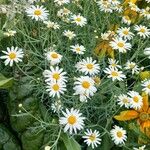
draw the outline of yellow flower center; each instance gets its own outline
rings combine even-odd
[[[123,135],[121,131],[118,131],[117,134],[117,135],[120,139]]]
[[[123,42],[120,42],[117,44],[119,48],[120,46],[121,48],[124,47],[124,43]]]
[[[50,57],[54,58],[58,58],[58,54],[56,53],[54,53],[50,55],[52,56]]]
[[[129,34],[128,30],[124,30],[123,32],[126,36],[127,35]]]
[[[16,53],[13,52],[9,54],[9,58],[13,60],[14,59],[16,58]]]
[[[149,89],[150,89],[150,84],[146,87]]]
[[[134,102],[138,103],[139,102],[139,98],[136,96],[134,96],[133,99]]]
[[[123,103],[129,103],[128,99],[124,98],[123,101]]]
[[[42,14],[41,10],[38,10],[38,9],[34,11],[34,15],[40,16]]]
[[[68,123],[72,125],[76,123],[77,121],[76,116],[72,115],[70,117],[69,115],[68,122]]]
[[[93,69],[93,64],[88,64],[86,65],[88,69]]]
[[[60,87],[59,86],[58,84],[54,84],[52,88],[53,88],[54,91],[58,91]]]
[[[54,73],[56,74],[53,74],[53,78],[57,80],[61,77],[60,76],[58,73]]]
[[[91,141],[95,141],[96,137],[95,134],[91,134],[89,137],[89,138]]]
[[[79,18],[76,18],[77,23],[78,22],[81,22],[81,18],[77,17]]]
[[[76,47],[76,51],[80,51],[80,50],[79,46],[77,49]]]
[[[90,87],[90,83],[87,81],[83,81],[82,84],[83,87],[87,89]]]
[[[143,28],[141,28],[139,32],[145,33],[147,31]]]
[[[112,71],[111,75],[114,77],[117,77],[118,75],[119,74],[115,71]]]
[[[129,66],[132,70],[135,66],[135,64],[130,64]]]
[[[116,67],[118,65],[114,63],[110,65],[114,66],[112,67]]]
[[[139,115],[140,120],[145,121],[149,119],[149,114],[145,112],[140,113],[140,117]]]

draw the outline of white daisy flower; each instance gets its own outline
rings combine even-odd
[[[127,16],[123,16],[122,18],[122,22],[128,25],[132,24],[131,23],[131,19]]]
[[[51,65],[55,65],[60,63],[62,59],[62,55],[61,55],[54,51],[50,51],[45,54],[47,59],[50,63]]]
[[[5,55],[0,57],[0,59],[5,59],[4,64],[5,62],[5,66],[6,65],[10,64],[8,65],[13,66],[13,63],[16,62],[16,63],[21,62],[24,55],[22,49],[18,48],[19,47],[14,47],[12,46],[11,48],[7,47],[7,51],[2,51]]]
[[[126,40],[131,40],[133,38],[134,34],[131,32],[130,31],[130,27],[126,28],[128,27],[122,27],[118,29],[117,32],[121,38],[128,39]]]
[[[51,108],[54,113],[56,113],[57,111],[57,113],[61,111],[63,109],[62,102],[59,100],[55,101],[53,104],[52,102]]]
[[[150,17],[150,7],[146,7],[146,8],[141,10],[141,15],[148,19],[149,21]]]
[[[110,131],[110,136],[111,134],[112,139],[116,145],[125,144],[123,143],[127,140],[126,131],[127,130],[125,130],[121,127],[115,125],[114,127],[115,128]]]
[[[118,71],[118,69],[117,68],[109,67],[110,68],[106,68],[104,71],[107,75],[108,73],[108,78],[111,78],[113,82],[114,81],[116,80],[123,81],[124,77],[125,79],[126,77],[123,73],[122,71]]]
[[[150,3],[150,0],[144,0],[148,3]]]
[[[144,54],[148,56],[149,60],[150,58],[150,47],[144,49]]]
[[[62,93],[63,95],[66,90],[66,84],[62,82],[47,82],[46,85],[47,83],[46,90],[49,94],[50,97],[55,97],[56,95],[59,99],[60,97],[60,96]]]
[[[134,91],[130,91],[129,93],[128,91],[128,95],[131,97],[129,97],[130,103],[130,107],[136,110],[139,110],[143,105],[143,99],[141,95],[140,97],[140,94],[138,92]]]
[[[130,107],[130,103],[129,98],[128,96],[124,94],[120,94],[118,97],[117,102],[119,103],[116,103],[122,107],[123,105],[125,108],[129,108]]]
[[[140,10],[137,5],[131,2],[127,3],[129,4],[129,6],[131,9],[132,10],[136,12],[139,12]]]
[[[126,53],[128,49],[129,51],[131,48],[131,44],[126,42],[128,41],[126,40],[121,39],[123,38],[114,38],[113,41],[110,42],[110,46],[115,50],[117,50],[122,53]]]
[[[78,95],[84,94],[88,96],[93,96],[94,94],[97,90],[95,86],[94,87],[94,83],[95,83],[93,79],[88,76],[82,76],[78,78],[76,78],[76,80],[74,84],[75,85],[73,89],[75,90],[75,93],[73,94]]]
[[[138,148],[133,148],[133,150],[145,150],[146,146],[147,145],[144,145]]]
[[[108,58],[109,67],[116,68],[122,68],[119,64],[118,66],[118,61],[114,59]]]
[[[75,45],[70,46],[72,51],[76,53],[76,54],[80,54],[81,55],[82,53],[83,55],[86,50],[84,46],[82,45],[77,44]]]
[[[68,9],[64,7],[65,8],[60,9],[57,13],[57,16],[61,18],[62,17],[67,16],[71,14],[71,11]]]
[[[64,116],[65,117],[60,117],[59,122],[60,124],[65,126],[64,128],[64,132],[67,132],[69,129],[69,133],[72,134],[74,132],[76,135],[77,131],[78,130],[82,130],[84,127],[84,123],[85,117],[82,117],[82,113],[79,112],[79,110],[72,108],[71,109],[71,110],[66,109],[66,112],[62,111],[62,112]]]
[[[9,36],[7,37],[14,36],[17,32],[13,30],[9,30],[6,32],[4,32],[4,35]]]
[[[89,75],[88,74],[93,76],[94,75],[98,74],[100,72],[100,68],[99,64],[96,63],[96,60],[93,60],[92,57],[88,57],[85,59],[83,59],[74,66],[78,69],[77,70],[85,74],[85,75]]]
[[[73,39],[76,35],[73,31],[67,30],[66,29],[63,33],[63,35],[69,38],[69,40]]]
[[[146,80],[142,82],[142,86],[145,87],[141,90],[143,91],[147,94],[149,94],[150,96],[150,80]]]
[[[138,74],[140,70],[140,69],[136,63],[134,62],[127,61],[127,63],[125,65],[125,69],[133,71],[132,72],[132,74]]]
[[[70,3],[70,0],[54,0],[54,4],[55,2],[56,4],[61,6],[62,5]]]
[[[44,70],[43,75],[46,79],[45,81],[48,82],[58,81],[63,82],[67,82],[67,81],[66,78],[67,80],[66,74],[68,73],[64,72],[63,73],[63,69],[58,67],[57,65],[55,68],[52,66],[51,65],[50,70]]]
[[[137,34],[141,37],[145,38],[144,39],[150,36],[150,29],[149,29],[145,26],[139,25],[135,25],[134,28],[134,30],[138,32]]]
[[[99,145],[100,143],[101,145],[101,138],[98,136],[100,136],[99,131],[95,130],[93,132],[90,128],[90,130],[87,129],[85,133],[85,134],[86,135],[81,137],[86,140],[83,141],[89,146],[92,146],[93,149]]]
[[[97,2],[97,4],[99,7],[100,11],[107,13],[112,13],[113,11],[111,2],[103,0],[101,0]]]
[[[77,15],[73,15],[71,18],[73,24],[74,22],[77,26],[81,26],[82,27],[86,25],[87,23],[87,19],[82,16],[79,14]]]
[[[28,7],[26,10],[27,15],[31,17],[31,18],[37,20],[35,21],[43,20],[41,21],[47,20],[48,16],[48,11],[46,10],[47,9],[42,6],[36,5],[38,6],[31,5],[29,9]]]
[[[109,36],[112,34],[109,32],[105,32],[107,33],[101,33],[101,38],[104,40],[109,40]]]
[[[43,23],[47,25],[47,28],[52,29],[54,29],[55,30],[60,28],[60,25],[58,23],[50,21],[44,21]]]

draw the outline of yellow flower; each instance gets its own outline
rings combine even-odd
[[[104,55],[107,55],[111,57],[112,58],[114,58],[114,51],[110,45],[109,46],[109,41],[103,41],[99,43],[96,47],[94,51],[94,53],[98,56],[100,57],[98,58],[102,58],[106,56]]]
[[[150,137],[150,107],[148,99],[148,95],[147,95],[143,93],[143,105],[141,109],[139,110],[129,110],[123,111],[119,114],[121,115],[118,115],[114,116],[115,119],[121,121],[126,121],[134,119],[138,120],[137,121],[137,122],[140,126],[141,131],[146,134],[146,135]]]
[[[150,71],[144,71],[140,73],[140,76],[141,80],[150,79]]]

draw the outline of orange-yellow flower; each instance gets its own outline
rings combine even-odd
[[[123,111],[119,114],[121,115],[118,115],[114,116],[115,119],[121,121],[126,121],[134,119],[138,120],[137,121],[137,122],[140,126],[141,131],[145,133],[146,135],[150,136],[150,133],[147,133],[147,128],[149,131],[150,125],[150,106],[148,100],[148,95],[145,95],[143,92],[143,105],[141,109],[139,110],[129,110]]]

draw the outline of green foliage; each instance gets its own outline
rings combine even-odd
[[[18,142],[17,141],[14,136],[7,128],[4,124],[0,124],[0,150],[21,150],[21,149]]]
[[[66,150],[81,150],[81,148],[79,144],[77,143],[73,137],[70,137],[66,134],[61,134],[61,137],[60,137],[62,141],[63,141],[66,148]]]
[[[13,78],[8,78],[8,79],[1,74],[0,75],[0,89],[7,89],[11,87],[13,82]]]

